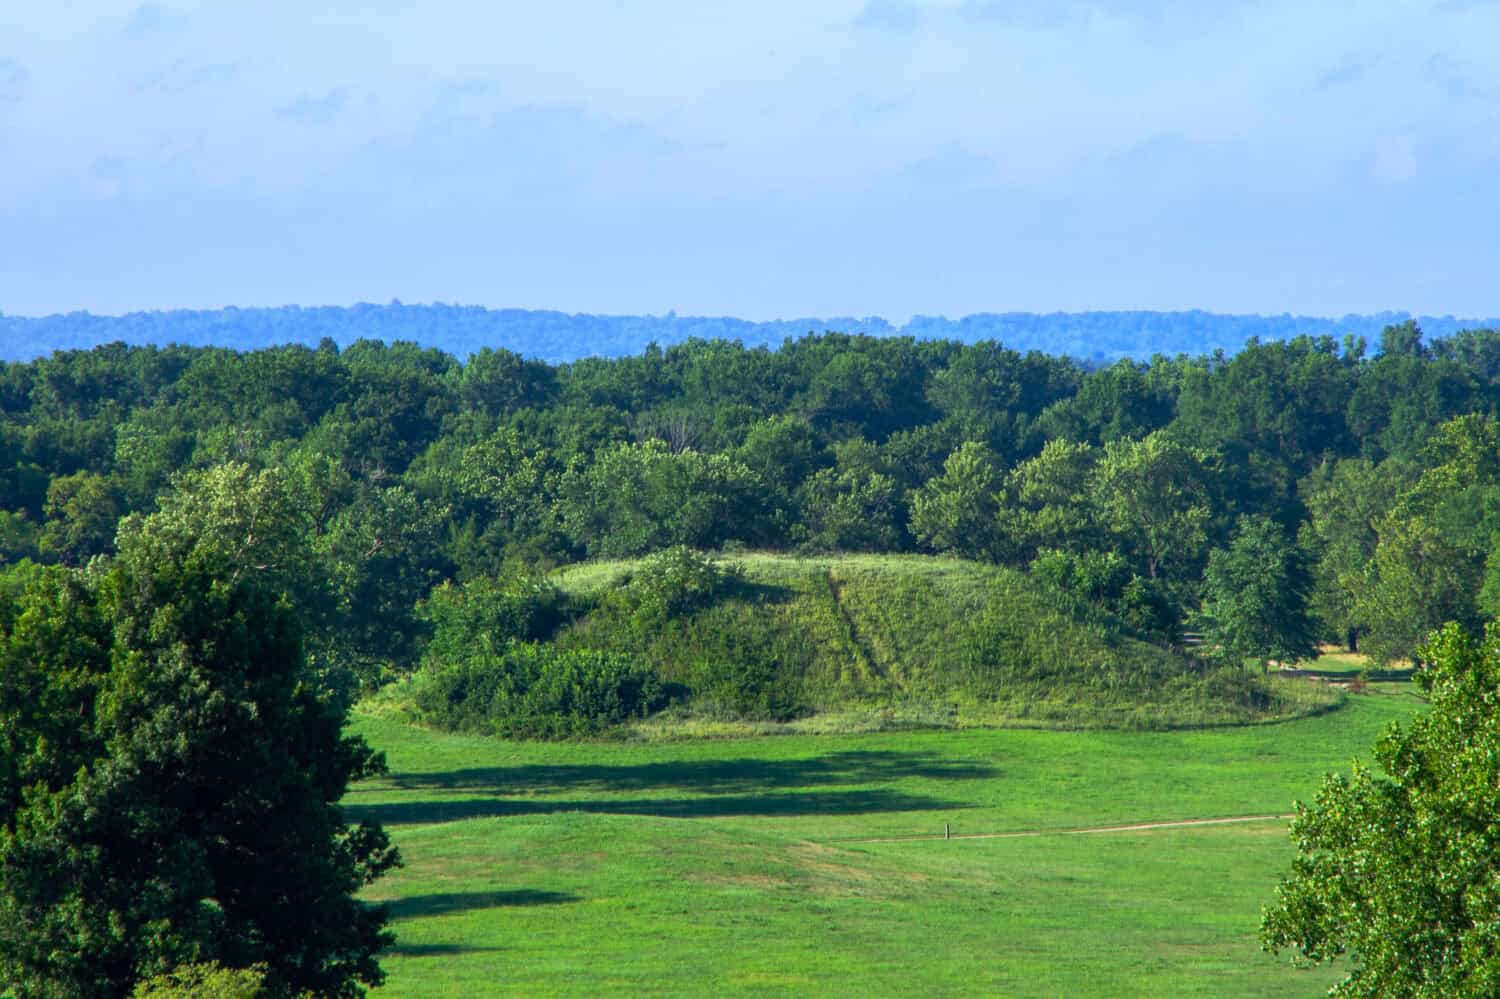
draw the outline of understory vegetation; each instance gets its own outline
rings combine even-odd
[[[1255,722],[1326,709],[1342,696],[1333,687],[1270,679],[1143,641],[1104,611],[1079,606],[1011,569],[956,559],[915,556],[802,557],[744,553],[718,561],[678,547],[644,559],[584,564],[556,573],[555,581],[519,580],[498,591],[489,580],[440,589],[432,600],[436,631],[415,677],[385,692],[380,701],[440,728],[515,736],[580,736],[613,732],[775,731],[762,724],[841,718],[835,727],[1002,724],[1151,728]],[[543,635],[516,622],[547,619],[553,630]],[[671,709],[645,726],[639,722],[664,706]]]

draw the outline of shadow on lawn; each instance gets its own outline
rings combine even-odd
[[[628,798],[600,799],[473,798],[456,800],[428,800],[345,806],[346,817],[354,823],[370,817],[385,825],[437,823],[475,818],[547,814],[561,812],[578,812],[682,818],[750,816],[846,815],[873,812],[946,810],[965,806],[935,798],[876,789],[820,792],[713,796],[707,797],[635,799]]]
[[[508,795],[580,792],[628,792],[667,790],[706,794],[738,794],[819,786],[880,784],[907,778],[966,780],[993,778],[1000,772],[988,763],[950,760],[932,753],[885,751],[849,751],[818,757],[784,760],[769,760],[752,757],[722,760],[687,760],[624,766],[594,765],[530,765],[506,768],[480,768],[431,773],[394,773],[383,780],[369,782],[370,789],[388,787],[409,790],[466,791]]]
[[[478,947],[455,944],[403,944],[399,941],[386,949],[382,954],[409,958],[446,957],[481,952],[498,952],[504,949],[497,947]]]
[[[382,902],[393,920],[439,915],[483,909],[565,904],[581,901],[581,897],[570,893],[528,889],[513,890],[441,893],[410,896]],[[418,945],[407,951],[398,945],[397,949],[411,954]]]

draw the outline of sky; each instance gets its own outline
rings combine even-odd
[[[0,1],[0,311],[10,314],[403,300],[614,313],[735,315],[755,319],[1140,308],[1335,315],[1391,309],[1479,317],[1500,316],[1500,0],[1223,0],[759,0],[744,2],[298,0],[26,3]]]

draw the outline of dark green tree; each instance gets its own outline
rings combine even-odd
[[[1250,657],[1268,669],[1270,661],[1294,662],[1317,654],[1317,628],[1307,609],[1313,581],[1306,556],[1275,522],[1261,516],[1243,516],[1228,547],[1212,551],[1205,575],[1205,610],[1210,623],[1208,640],[1236,663]]]
[[[271,474],[230,466],[186,481],[155,515],[125,521],[115,562],[81,571],[52,568],[31,582],[0,635],[0,991],[39,997],[117,996],[135,983],[188,963],[215,962],[227,968],[264,967],[273,990],[353,997],[382,979],[375,955],[390,941],[384,910],[361,903],[354,894],[399,861],[384,832],[373,821],[351,826],[337,803],[351,782],[383,770],[383,759],[360,739],[342,734],[348,710],[309,682],[294,595],[308,557],[303,536]]]
[[[119,518],[122,514],[119,492],[110,479],[90,471],[51,479],[45,509],[46,522],[39,537],[42,553],[73,565],[80,565],[93,555],[107,552],[111,548]]]

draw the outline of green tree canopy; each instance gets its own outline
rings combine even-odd
[[[1304,553],[1288,539],[1280,525],[1262,516],[1243,516],[1228,547],[1212,551],[1205,574],[1206,610],[1210,623],[1209,640],[1235,661],[1253,658],[1265,668],[1273,661],[1294,662],[1317,654],[1316,627],[1307,609],[1313,579]]]
[[[919,542],[936,551],[953,553],[972,558],[994,558],[997,548],[997,493],[1002,482],[993,456],[983,444],[969,441],[947,458],[942,475],[931,480],[911,496],[911,531]]]
[[[0,637],[0,986],[31,997],[82,997],[123,995],[136,982],[184,964],[212,961],[233,969],[264,965],[272,987],[349,997],[382,980],[375,956],[389,940],[383,910],[359,903],[354,894],[398,861],[381,828],[370,821],[351,828],[337,803],[351,781],[383,770],[383,760],[360,739],[343,735],[346,708],[311,684],[302,651],[303,628],[292,601],[307,554],[298,519],[271,475],[231,465],[185,481],[156,514],[131,521],[120,535],[117,559],[84,572],[54,568],[31,580]]]
[[[1101,522],[1139,561],[1148,578],[1155,579],[1166,570],[1190,568],[1200,557],[1206,542],[1211,509],[1207,485],[1210,475],[1208,454],[1185,446],[1160,430],[1139,440],[1117,440],[1109,443],[1090,481],[1092,499]]]
[[[1433,635],[1422,655],[1417,680],[1431,700],[1431,711],[1405,726],[1393,725],[1375,746],[1375,758],[1386,777],[1357,765],[1351,774],[1327,776],[1312,805],[1298,804],[1292,831],[1298,854],[1262,924],[1262,940],[1269,951],[1291,950],[1314,963],[1348,959],[1349,973],[1331,994],[1347,999],[1404,996],[1414,999],[1475,999],[1500,995],[1500,777],[1500,633],[1492,629],[1482,641],[1451,624]]]

